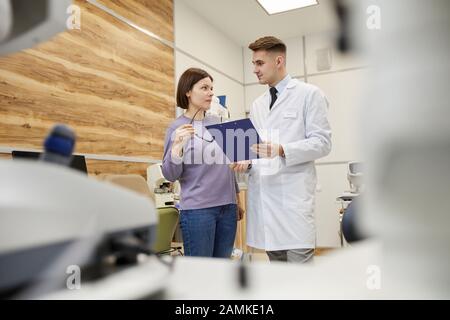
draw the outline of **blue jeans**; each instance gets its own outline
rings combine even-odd
[[[184,255],[189,256],[214,257],[230,258],[232,252],[236,233],[237,221],[237,204],[229,204],[215,207],[201,209],[185,210],[181,210],[180,221],[180,225],[182,233],[184,248]]]

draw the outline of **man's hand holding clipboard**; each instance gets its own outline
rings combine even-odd
[[[251,160],[261,158],[272,158],[276,156],[280,156],[284,157],[284,151],[281,145],[268,142],[262,142],[258,134],[256,129],[250,119],[244,119],[213,125],[205,126],[213,137],[215,141],[223,151],[231,163],[230,168],[237,172],[246,172],[251,166]]]

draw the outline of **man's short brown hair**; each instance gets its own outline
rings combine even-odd
[[[190,91],[197,82],[205,78],[209,77],[213,81],[212,76],[205,71],[201,69],[197,68],[189,68],[182,74],[178,82],[176,98],[177,102],[177,106],[183,109],[188,109],[189,104],[189,100],[185,93]]]
[[[247,47],[253,51],[255,51],[264,50],[270,52],[277,52],[281,53],[286,54],[286,45],[279,39],[275,37],[271,36],[266,36],[258,39],[254,42]]]

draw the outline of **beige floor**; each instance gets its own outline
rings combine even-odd
[[[255,261],[261,262],[265,262],[269,263],[269,259],[266,253],[262,250],[254,249],[250,249],[248,254],[252,257],[249,260],[249,262]],[[324,257],[331,252],[335,250],[339,250],[336,248],[316,248],[315,253],[315,257],[320,257],[320,258]],[[179,242],[173,242],[171,247],[183,247],[183,244]],[[174,251],[171,255],[179,255],[179,252]],[[183,252],[183,248],[179,251]]]
[[[263,261],[269,263],[269,259],[266,253],[262,253],[256,252],[254,253],[252,253],[252,257],[250,261]]]

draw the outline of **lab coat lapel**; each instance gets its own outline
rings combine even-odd
[[[269,107],[270,101],[269,103],[265,102],[268,101],[270,99],[270,95],[268,91],[264,94],[263,103],[259,105],[259,107],[257,111],[260,115],[261,123],[261,128],[259,129],[263,129],[266,127],[268,118],[269,116]]]

